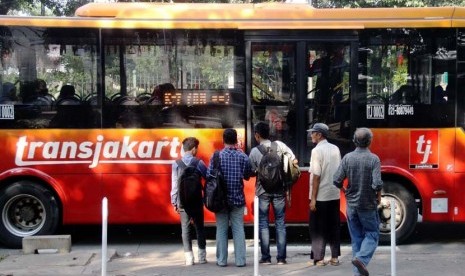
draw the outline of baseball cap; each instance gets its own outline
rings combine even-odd
[[[327,137],[329,132],[329,128],[326,124],[322,123],[315,123],[311,128],[306,131],[311,132],[319,132],[325,137]]]

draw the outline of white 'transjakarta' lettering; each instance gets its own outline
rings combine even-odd
[[[28,141],[26,136],[20,137],[17,143],[15,162],[17,166],[45,165],[64,164],[89,164],[89,168],[95,168],[101,163],[113,163],[170,164],[174,162],[173,160],[164,160],[160,159],[163,149],[169,148],[170,157],[174,159],[178,158],[178,154],[181,144],[178,137],[173,137],[170,141],[166,140],[162,141],[139,141],[131,140],[131,136],[124,136],[122,141],[105,141],[103,135],[97,135],[96,142],[84,141],[79,143],[72,141],[65,141],[61,142],[53,141],[48,142],[38,141]]]

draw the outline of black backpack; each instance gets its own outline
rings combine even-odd
[[[224,210],[228,208],[227,191],[227,185],[220,167],[220,160],[219,153],[217,150],[214,154],[212,161],[213,163],[213,168],[211,172],[207,177],[204,192],[204,203],[206,208],[210,211],[215,213]]]
[[[256,148],[263,154],[258,167],[257,177],[260,184],[265,190],[268,193],[281,193],[285,190],[283,184],[284,180],[283,157],[278,155],[276,142],[272,142],[270,147],[265,147],[264,145],[260,145]]]
[[[203,202],[202,197],[202,184],[201,180],[202,176],[200,172],[197,168],[197,166],[200,160],[196,158],[193,158],[188,166],[181,160],[177,160],[178,168],[178,208],[184,209],[187,214],[192,214],[193,212],[201,210]]]

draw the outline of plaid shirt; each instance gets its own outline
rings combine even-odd
[[[383,183],[381,176],[380,165],[380,160],[378,156],[370,152],[369,148],[361,148],[357,147],[354,151],[349,153],[344,156],[339,167],[334,176],[334,183],[338,188],[342,188],[343,181],[347,176],[348,180],[348,185],[345,194],[348,206],[356,209],[365,210],[375,210],[377,207],[377,197],[376,193],[382,189]]]
[[[248,156],[240,150],[230,147],[226,147],[220,151],[221,166],[220,166],[225,178],[227,185],[228,201],[229,205],[234,206],[240,207],[245,205],[244,185],[243,180],[248,180],[252,173],[250,162]],[[209,176],[213,168],[212,156],[210,160],[210,164],[207,173]]]

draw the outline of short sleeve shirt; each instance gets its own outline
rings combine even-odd
[[[309,198],[311,198],[312,190],[312,183],[313,175],[320,176],[320,181],[319,190],[317,196],[317,201],[324,201],[335,200],[340,199],[340,190],[333,185],[333,176],[335,172],[336,172],[341,160],[340,152],[338,147],[330,143],[326,140],[321,140],[311,152],[310,167],[309,171],[311,175],[310,176],[310,185]]]

